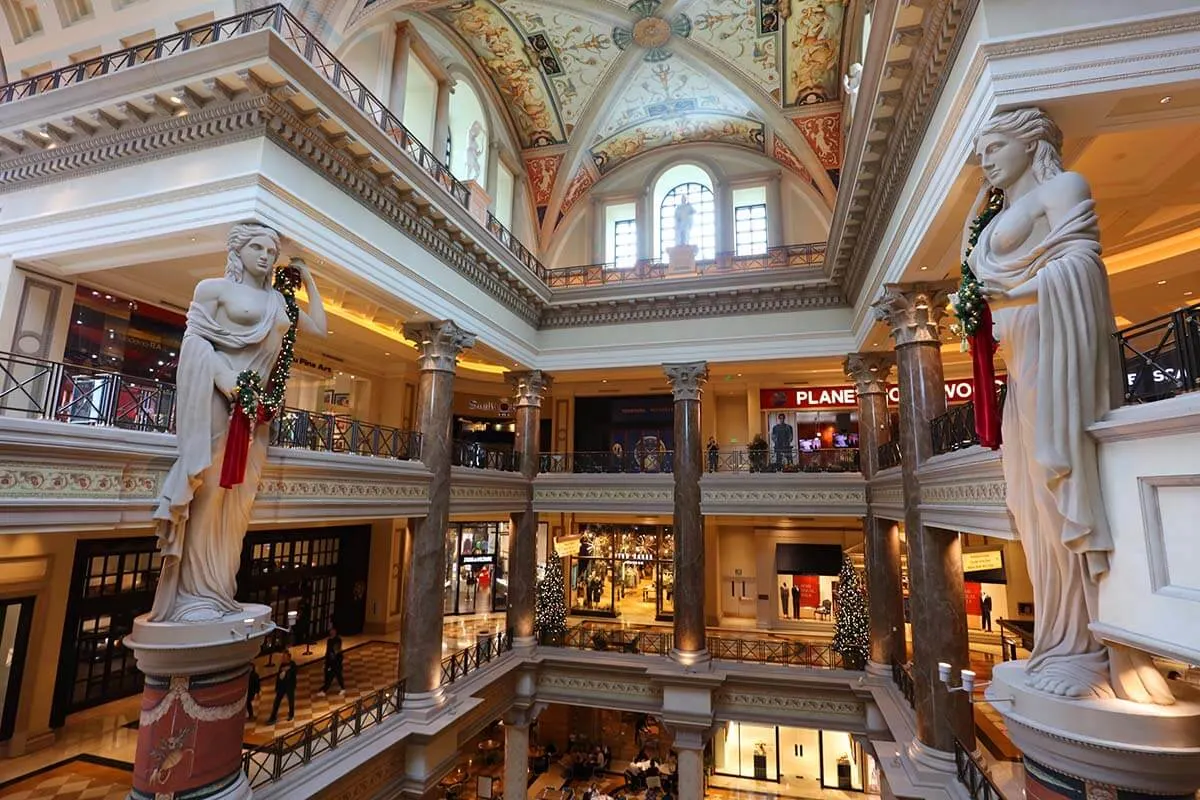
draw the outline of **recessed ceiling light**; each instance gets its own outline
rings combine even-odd
[[[327,333],[328,335],[332,335],[334,333],[332,330],[328,330]]]
[[[1165,280],[1160,280],[1156,283],[1159,285],[1164,285],[1168,282]]]
[[[1192,296],[1194,292],[1190,291],[1185,291],[1184,294],[1184,296]]]
[[[606,379],[602,379],[602,383],[606,383],[605,384],[609,381]]]
[[[737,373],[737,377],[742,377],[743,373]]]
[[[1159,100],[1160,104],[1167,104],[1171,102],[1172,96],[1168,95],[1164,96]]]
[[[920,269],[922,271],[927,271],[929,267],[925,266],[921,266]]]
[[[171,103],[175,104],[179,104],[181,101],[179,97],[174,95],[173,95],[168,98]]]
[[[47,145],[47,149],[54,149],[58,147],[57,143],[52,142]]]
[[[384,354],[387,356],[390,356],[391,354],[391,353],[387,351],[386,350]]]

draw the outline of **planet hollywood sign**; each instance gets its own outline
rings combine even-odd
[[[852,409],[857,408],[857,392],[854,386],[828,386],[761,390],[760,405],[763,410],[819,410]],[[959,404],[973,400],[974,384],[971,379],[947,380],[944,385],[948,404]],[[891,384],[887,391],[888,405],[899,405],[899,387]],[[1003,377],[996,380],[998,386],[1004,383]]]

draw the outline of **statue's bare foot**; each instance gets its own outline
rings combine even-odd
[[[1067,674],[1062,671],[1049,667],[1027,676],[1026,683],[1032,689],[1056,696],[1074,700],[1079,699],[1112,697],[1109,687],[1080,682],[1076,676]]]
[[[1112,685],[1117,697],[1137,703],[1163,705],[1172,705],[1175,700],[1168,683],[1155,666],[1147,654],[1124,646],[1110,645],[1109,654]]]

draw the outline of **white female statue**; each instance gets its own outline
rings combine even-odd
[[[1117,696],[1140,702],[1172,703],[1171,691],[1145,655],[1127,648],[1105,648],[1087,627],[1097,614],[1098,582],[1106,574],[1113,545],[1102,501],[1096,447],[1085,429],[1109,412],[1118,386],[1111,334],[1114,325],[1096,215],[1088,183],[1080,174],[1063,171],[1061,156],[1062,134],[1052,120],[1040,109],[1023,109],[995,114],[975,140],[987,184],[1003,192],[1003,205],[982,231],[968,261],[993,312],[994,329],[1007,370],[1008,392],[1002,419],[1003,460],[1008,502],[1025,551],[1037,610],[1033,648],[1026,672],[1030,687],[1069,698]]]
[[[287,379],[274,373],[284,347],[290,365],[290,302],[272,285],[280,242],[278,232],[259,224],[239,224],[230,229],[224,278],[205,279],[196,286],[181,347],[177,377],[176,429],[179,454],[164,482],[155,516],[163,562],[150,622],[207,622],[241,610],[234,598],[243,542],[267,450],[269,424],[252,424],[253,437],[245,454],[245,470],[240,481],[225,489],[223,474],[234,399],[243,397],[246,384],[258,381],[270,392],[272,378]],[[297,270],[309,297],[309,313],[298,310],[296,325],[300,330],[324,337],[327,319],[315,284],[304,263],[294,258],[290,267]]]
[[[675,221],[675,245],[680,248],[691,244],[690,240],[695,210],[685,198],[676,208],[674,213]]]

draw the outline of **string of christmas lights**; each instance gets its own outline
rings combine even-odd
[[[869,654],[869,619],[865,589],[860,573],[853,566],[848,555],[843,555],[837,590],[837,612],[835,616],[835,632],[831,648],[841,654],[844,666],[848,669],[863,669]]]
[[[564,579],[561,558],[553,551],[547,558],[542,579],[538,583],[535,610],[535,629],[539,639],[560,637],[566,634],[567,630],[566,618],[567,614]]]
[[[234,400],[248,418],[259,423],[270,421],[282,410],[285,399],[285,392],[293,361],[297,326],[300,310],[295,296],[301,280],[299,270],[290,266],[276,268],[272,286],[283,295],[287,307],[286,312],[291,323],[283,338],[281,349],[266,386],[257,372],[251,369],[244,370],[238,375]]]

